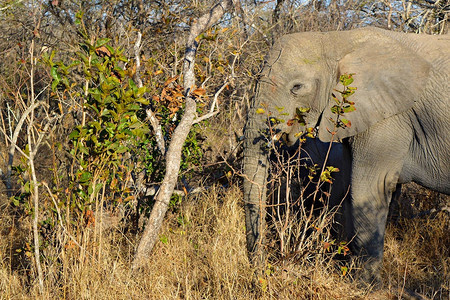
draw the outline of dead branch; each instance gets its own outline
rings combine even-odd
[[[420,212],[410,217],[409,218],[409,219],[413,219],[420,218],[441,212],[445,212],[449,214],[450,216],[450,207],[448,206],[442,206],[444,207],[436,208],[432,208],[432,209]]]
[[[212,117],[220,112],[219,107],[217,104],[218,97],[223,90],[228,86],[228,82],[226,81],[219,89],[215,94],[214,97],[212,104],[210,108],[210,112],[200,117],[196,118],[193,122],[193,124],[195,124]],[[217,108],[218,109],[214,110],[216,106]]]
[[[38,225],[39,217],[39,193],[38,184],[34,162],[34,159],[36,152],[34,148],[39,148],[39,144],[32,144],[32,134],[34,118],[34,109],[32,109],[30,115],[30,122],[27,128],[27,134],[29,153],[28,161],[30,168],[30,174],[33,190],[32,194],[34,210],[34,215],[32,224],[33,228],[34,251],[34,255],[38,280],[39,291],[42,295],[44,291],[44,276],[40,261],[40,249]],[[31,107],[33,107],[36,102],[34,86],[35,82],[34,80],[35,64],[36,63],[34,56],[35,40],[32,38],[30,50],[31,65],[30,76],[31,98],[32,103]],[[40,137],[37,141],[43,141]],[[41,131],[40,136],[45,134]]]
[[[23,124],[30,113],[40,105],[47,105],[43,102],[35,102],[26,109],[22,115],[14,131],[8,155],[9,156],[8,160],[7,171],[5,175],[4,173],[3,179],[5,183],[7,189],[7,193],[8,197],[12,196],[12,186],[11,182],[12,166],[13,163],[17,140],[20,132],[22,128]]]
[[[164,138],[161,127],[159,121],[154,113],[150,107],[147,107],[146,110],[147,120],[150,121],[152,127],[155,134],[157,145],[162,154],[165,155],[166,149]],[[134,46],[134,52],[136,64],[136,71],[133,77],[137,84],[139,88],[143,87],[143,84],[140,73],[141,69],[141,62],[140,58],[141,44],[142,36],[141,32],[138,32],[137,40]]]

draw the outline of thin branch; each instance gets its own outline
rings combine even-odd
[[[146,107],[146,112],[147,120],[150,121],[152,127],[154,131],[155,137],[157,144],[158,148],[164,156],[166,153],[166,147],[163,134],[162,131],[159,121],[154,113],[151,109],[152,108]]]
[[[136,42],[134,46],[134,51],[136,63],[136,71],[134,75],[134,78],[137,83],[139,88],[141,88],[143,85],[142,80],[140,74],[141,65],[140,56],[141,45],[142,35],[140,31],[138,31],[138,34]]]
[[[62,216],[60,210],[55,198],[48,185],[46,182],[41,182],[42,185],[46,188],[55,207],[58,217],[59,223],[63,230],[67,235],[73,242],[76,246],[77,245],[80,249],[85,250],[85,248],[77,242],[76,238],[72,235],[69,232],[63,224],[62,219],[63,221]],[[90,254],[89,255],[90,257],[98,263],[98,262],[95,257]]]
[[[32,196],[34,205],[33,230],[34,249],[36,269],[37,269],[39,291],[42,295],[44,291],[44,278],[42,269],[40,261],[40,252],[39,233],[38,229],[39,213],[39,193],[38,184],[34,162],[34,157],[35,151],[33,151],[33,147],[39,148],[39,144],[32,144],[32,132],[34,117],[34,110],[31,110],[30,121],[29,125],[27,128],[27,133],[29,152],[29,156],[28,160],[30,168],[31,176],[31,180],[33,188]],[[32,107],[35,102],[34,79],[34,69],[35,65],[34,54],[34,50],[35,40],[32,38],[30,50],[31,62],[30,79],[31,95]]]
[[[17,1],[5,6],[5,7],[0,8],[0,11],[6,10],[12,7],[13,5],[17,5],[24,1],[25,0],[19,0]]]
[[[228,85],[229,84],[227,80],[226,81],[219,89],[215,94],[214,97],[210,110],[210,112],[211,114],[214,110],[217,105],[217,110],[219,110],[219,107],[217,103],[218,97],[222,92]]]
[[[146,110],[147,119],[150,123],[153,129],[155,136],[158,148],[164,156],[166,152],[166,148],[164,138],[161,127],[159,121],[154,113],[150,107],[147,107]],[[139,30],[136,42],[134,46],[134,54],[136,62],[136,71],[133,78],[139,88],[143,87],[143,84],[140,73],[141,73],[141,62],[140,57],[141,45],[142,35]]]
[[[14,131],[10,147],[8,154],[9,156],[7,169],[7,173],[3,176],[3,180],[5,183],[7,189],[7,193],[8,197],[12,197],[12,186],[11,182],[12,166],[13,163],[17,140],[23,125],[23,124],[30,113],[40,105],[48,106],[43,102],[35,102],[28,107],[24,112],[21,117]]]
[[[213,101],[210,108],[210,112],[200,117],[196,118],[193,122],[193,124],[196,124],[202,121],[212,117],[220,112],[220,111],[219,107],[217,103],[218,97],[224,89],[228,86],[228,82],[226,81],[219,89],[215,94],[214,97]],[[214,111],[214,110],[216,106],[218,110]]]
[[[202,116],[197,118],[194,121],[193,119],[193,124],[195,124],[199,123],[216,115],[221,111],[218,110],[216,111],[210,112]]]

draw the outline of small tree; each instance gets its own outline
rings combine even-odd
[[[153,208],[142,237],[139,243],[132,266],[133,270],[144,265],[147,258],[157,239],[160,228],[176,184],[180,167],[182,147],[189,133],[194,121],[197,106],[192,92],[195,88],[195,76],[194,72],[195,58],[198,45],[197,37],[204,31],[210,27],[215,23],[232,7],[232,0],[223,0],[211,8],[209,12],[205,14],[192,24],[186,45],[184,65],[183,67],[184,75],[185,110],[182,118],[174,133],[166,154],[166,172]]]

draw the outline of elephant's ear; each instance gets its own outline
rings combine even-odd
[[[347,73],[355,73],[352,86],[357,88],[356,92],[348,99],[354,102],[356,110],[345,114],[345,118],[351,121],[351,127],[337,129],[335,139],[341,139],[355,135],[364,131],[378,122],[410,109],[421,96],[425,87],[430,67],[429,63],[410,49],[389,38],[376,36],[377,40],[367,40],[360,45],[355,47],[353,51],[345,55],[338,63],[338,76]],[[329,105],[323,112],[319,130],[319,138],[324,141],[328,141],[332,138],[329,132],[333,130],[334,126],[330,119],[336,120],[336,116],[331,111],[331,107],[336,103],[330,99]],[[343,90],[342,84],[337,84],[334,89]],[[335,96],[340,95],[334,91]]]

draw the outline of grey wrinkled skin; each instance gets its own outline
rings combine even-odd
[[[387,215],[392,196],[399,184],[412,181],[441,193],[450,194],[450,112],[449,107],[450,39],[448,35],[436,36],[396,33],[375,28],[364,28],[350,31],[320,33],[316,32],[300,33],[283,36],[275,44],[267,57],[250,110],[245,130],[244,153],[244,195],[246,219],[247,243],[250,259],[254,264],[259,265],[264,261],[264,242],[266,188],[268,167],[267,139],[262,134],[266,128],[266,116],[255,112],[262,105],[276,117],[279,108],[283,107],[283,119],[293,119],[297,107],[311,108],[305,119],[307,127],[318,127],[318,138],[324,142],[341,140],[348,146],[351,154],[351,191],[349,208],[353,251],[365,255],[363,278],[368,281],[378,279],[383,256],[383,246]],[[355,102],[356,111],[346,114],[352,125],[345,129],[339,128],[333,138],[330,132],[334,127],[329,119],[334,117],[330,109],[334,103],[329,97],[334,89],[343,89],[338,84],[338,76],[345,73],[355,73],[352,85],[358,89],[351,99]],[[278,125],[277,129],[288,134],[290,142],[295,142],[294,134],[303,129],[297,123],[290,126],[285,122]]]

